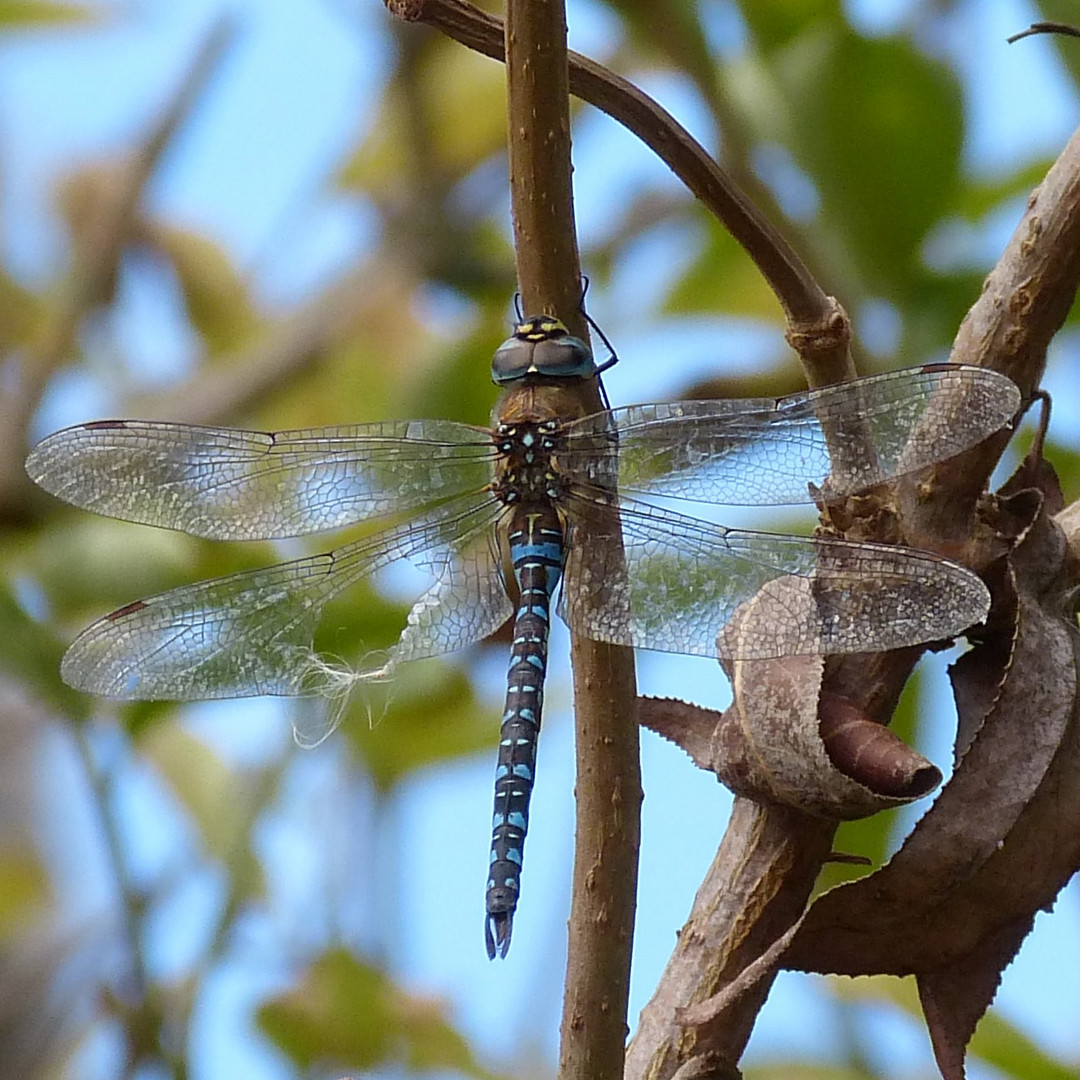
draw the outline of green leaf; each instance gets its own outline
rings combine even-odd
[[[980,290],[984,274],[980,271],[962,271],[951,274],[942,274],[915,266],[906,278],[901,274],[891,295],[900,301],[904,320],[901,339],[897,352],[897,366],[918,363],[935,356],[942,359],[951,345],[958,325]]]
[[[618,0],[611,6],[622,15],[630,31],[635,47],[647,55],[663,55],[703,86],[711,86],[714,59],[697,7],[682,0]]]
[[[1076,497],[1080,496],[1080,452],[1074,447],[1063,445],[1052,440],[1046,448],[1046,457],[1053,465],[1058,475],[1065,497],[1066,505],[1070,505]]]
[[[359,581],[326,605],[315,635],[315,650],[333,660],[339,659],[352,667],[379,667],[384,656],[373,657],[372,653],[382,653],[395,643],[406,623],[408,605],[388,600],[375,589],[371,581]]]
[[[885,861],[895,815],[895,811],[882,811],[872,816],[841,823],[834,839],[832,850],[838,853],[870,859],[870,866],[829,861],[824,865],[816,881],[813,894],[815,898],[837,886],[864,877],[878,869]]]
[[[491,312],[478,324],[474,332],[444,346],[437,362],[430,366],[423,380],[418,380],[409,387],[402,404],[405,415],[436,416],[482,426],[488,425],[496,394],[491,379],[491,362],[494,351],[509,331],[504,319],[505,303],[498,304],[498,316]]]
[[[817,1065],[809,1062],[783,1061],[767,1061],[763,1064],[746,1066],[743,1072],[744,1080],[869,1080],[866,1070],[856,1066],[846,1067],[842,1065],[829,1064]]]
[[[414,170],[418,153],[424,158],[416,179],[441,184],[462,178],[491,155],[504,151],[506,135],[505,76],[501,65],[449,41],[433,39],[419,56],[411,56],[412,70],[388,86],[365,138],[343,167],[338,182],[345,188],[397,199],[404,197],[400,187],[403,176]]]
[[[46,309],[40,298],[22,287],[10,274],[0,267],[0,351],[6,354],[12,351],[17,345],[26,343],[38,328],[43,313]]]
[[[190,231],[155,223],[150,232],[151,242],[170,262],[175,272],[192,325],[204,340],[207,353],[215,355],[235,350],[248,341],[258,327],[258,319],[245,281],[231,261],[224,248],[212,240]]]
[[[441,1002],[409,995],[397,987],[383,972],[340,949],[323,953],[307,971],[295,988],[258,1008],[259,1027],[302,1069],[373,1069],[394,1064],[419,1073],[452,1069],[469,1076],[494,1080],[495,1075],[477,1064],[465,1040],[446,1019]]]
[[[0,940],[16,937],[40,919],[42,911],[47,908],[51,899],[51,889],[47,872],[36,854],[29,850],[8,844],[0,852]]]
[[[318,1064],[370,1069],[392,1060],[394,1038],[393,989],[381,971],[360,962],[341,949],[323,955],[308,969],[295,989],[261,1006],[258,1011],[258,1022],[263,1031],[302,1069],[311,1069]]]
[[[772,52],[788,44],[811,28],[819,28],[825,23],[831,23],[838,27],[844,25],[842,7],[836,0],[772,0],[768,3],[762,3],[751,0],[740,5],[740,10],[756,46],[763,52]]]
[[[1038,11],[1032,13],[1032,21],[1049,21],[1063,23],[1074,27],[1080,25],[1080,19],[1075,0],[1038,0]],[[1059,35],[1054,35],[1047,38],[1053,42],[1059,58],[1066,70],[1072,77],[1074,84],[1080,83],[1080,56],[1076,47],[1077,43],[1076,39]],[[1024,39],[1010,46],[1010,49],[1038,48],[1038,38]],[[1017,32],[1028,27],[1025,19],[1010,31]]]
[[[700,214],[704,242],[697,257],[686,268],[674,284],[666,299],[663,310],[675,314],[723,311],[730,314],[754,318],[773,323],[780,323],[783,314],[777,298],[745,251],[722,226],[708,215]]]
[[[969,1045],[968,1052],[1017,1080],[1079,1080],[1080,1071],[1057,1061],[1039,1047],[997,1011],[991,1010],[983,1016]],[[859,1003],[890,1004],[922,1025],[923,1017],[914,977],[899,978],[883,975],[857,978],[827,977],[824,983],[835,996],[846,1002]]]
[[[1053,158],[1039,158],[1033,161],[1022,163],[1005,175],[969,180],[958,192],[955,209],[966,219],[975,222],[1010,200],[1021,197],[1026,199],[1033,189],[1041,183],[1053,162]]]
[[[176,532],[142,527],[99,517],[80,510],[61,510],[52,527],[37,534],[25,563],[47,596],[51,609],[58,620],[77,624],[106,613],[109,609],[166,587],[183,584],[193,576],[197,542]]]
[[[948,66],[925,57],[906,38],[866,39],[849,32],[825,29],[806,32],[778,63],[778,74],[785,85],[791,110],[789,132],[794,154],[813,179],[822,200],[822,221],[833,240],[855,259],[872,291],[892,297],[918,264],[919,243],[942,214],[954,204],[959,186],[963,120],[960,84]]]
[[[29,686],[41,700],[61,713],[77,721],[86,720],[92,706],[92,700],[66,686],[59,677],[60,661],[66,646],[47,626],[32,619],[18,602],[6,582],[0,583],[0,638],[4,643],[0,653],[0,669],[8,676]]]
[[[969,1053],[999,1070],[1003,1075],[1022,1080],[1079,1080],[1080,1069],[1069,1066],[1055,1059],[1002,1016],[999,1011],[991,1010],[983,1016],[969,1045]]]
[[[57,0],[0,0],[0,28],[31,27],[39,27],[50,24],[64,24],[101,21],[101,12],[93,7],[61,2]]]

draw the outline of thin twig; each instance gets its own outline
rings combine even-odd
[[[1026,29],[1011,36],[1006,39],[1007,43],[1011,44],[1028,37],[1040,34],[1056,34],[1067,36],[1080,37],[1080,28],[1059,22],[1035,22]]]

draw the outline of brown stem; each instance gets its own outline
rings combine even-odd
[[[824,292],[791,246],[709,154],[666,110],[634,85],[587,57],[569,52],[569,86],[572,93],[610,115],[645,142],[723,224],[756,263],[786,312],[788,340],[799,353],[811,387],[851,378],[855,372],[849,355],[850,323],[838,302]],[[424,22],[474,50],[503,61],[503,32],[497,19],[461,0],[385,0],[389,11],[403,20]]]
[[[506,37],[509,140],[508,144],[515,252],[521,298],[527,313],[558,312],[579,337],[588,334],[581,311],[580,266],[573,212],[564,10],[562,2],[516,3],[511,0],[507,7]]]
[[[1011,377],[1026,398],[1040,385],[1049,344],[1066,319],[1080,287],[1080,130],[1075,132],[1038,187],[1030,194],[1025,211],[997,264],[985,279],[981,293],[965,316],[954,341],[949,361],[990,367]],[[956,498],[957,491],[981,492],[1011,431],[1004,430],[992,439],[997,451],[990,455],[977,448],[934,467],[934,487],[909,483],[900,487],[900,501],[908,541],[942,552],[941,538],[956,546],[968,535],[971,505]],[[937,546],[925,541],[937,538]]]
[[[633,651],[602,644],[574,634],[572,645],[576,725],[576,841],[559,1075],[566,1080],[615,1080],[622,1075],[635,906],[641,794]],[[585,335],[572,197],[565,13],[561,0],[510,0],[506,28],[510,172],[515,241],[521,294],[528,312],[560,313],[578,335]],[[596,380],[580,380],[567,389],[578,397],[582,413],[595,412],[601,407]]]
[[[707,1076],[725,1080],[738,1077],[737,1062],[757,1014],[768,993],[774,972],[765,973],[739,1000],[738,1007],[700,1025],[688,1026],[681,1010],[712,997],[771,947],[802,913],[821,864],[829,854],[835,824],[777,806],[763,806],[737,796],[723,842],[698,894],[654,997],[642,1011],[639,1026],[627,1052],[625,1080],[669,1080],[692,1060],[708,1062]]]

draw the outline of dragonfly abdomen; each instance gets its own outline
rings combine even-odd
[[[487,915],[487,948],[489,957],[505,957],[509,947],[513,917],[520,891],[520,877],[540,725],[552,596],[561,576],[564,556],[563,529],[556,509],[551,504],[532,507],[518,505],[512,515],[508,538],[514,575],[520,594],[509,667],[506,705],[502,723],[496,777],[492,841],[486,903]]]

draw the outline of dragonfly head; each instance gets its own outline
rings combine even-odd
[[[496,384],[504,385],[531,375],[564,378],[589,378],[597,375],[597,367],[591,349],[584,341],[571,335],[564,323],[552,316],[528,316],[515,326],[513,335],[501,344],[494,356],[492,366],[492,379]]]

